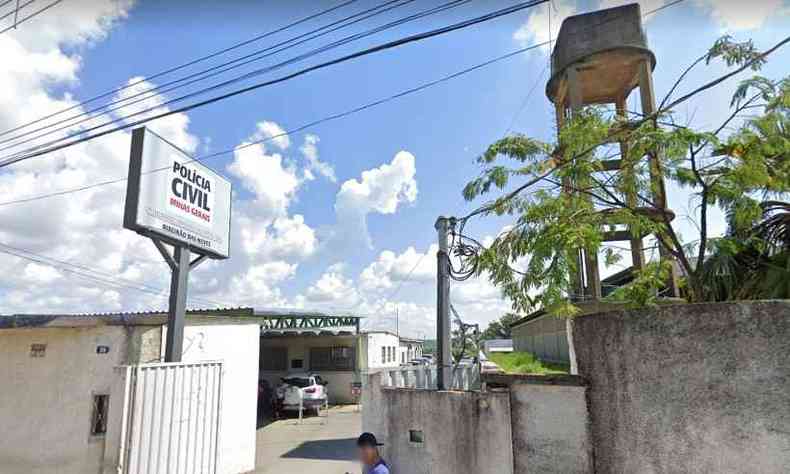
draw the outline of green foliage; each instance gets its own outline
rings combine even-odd
[[[656,261],[649,263],[635,273],[633,281],[625,285],[614,290],[607,298],[610,301],[626,303],[630,308],[639,308],[651,306],[655,306],[660,289],[664,286],[670,274],[671,263],[665,261],[661,262]]]
[[[513,374],[534,374],[538,375],[557,374],[565,374],[569,373],[569,366],[562,364],[556,364],[543,362],[536,358],[533,354],[526,352],[512,352],[510,353],[496,353],[490,354],[489,358],[503,370],[508,373]]]
[[[621,255],[603,242],[606,231],[628,228],[632,235],[655,234],[664,250],[674,256],[681,268],[686,295],[690,301],[716,300],[722,293],[729,294],[733,283],[720,280],[707,289],[709,273],[738,275],[744,251],[760,253],[762,249],[748,236],[763,216],[760,200],[790,192],[790,77],[776,82],[758,75],[740,83],[732,99],[732,114],[716,130],[698,130],[673,124],[672,110],[662,110],[658,116],[629,120],[612,114],[610,110],[596,106],[578,110],[562,129],[554,145],[519,134],[494,142],[478,160],[484,170],[462,190],[465,199],[472,200],[498,192],[503,192],[485,207],[483,214],[512,216],[512,226],[475,257],[479,275],[484,273],[511,299],[515,312],[529,312],[540,306],[556,316],[570,317],[577,313],[570,275],[581,271],[578,262],[579,249],[604,256],[606,264],[616,264]],[[672,216],[658,204],[657,189],[651,180],[651,172],[692,191],[700,234],[681,237],[672,223]],[[635,281],[611,297],[635,306],[654,305],[658,289],[663,286],[669,272],[666,265],[653,262],[637,273]],[[719,60],[732,67],[746,67],[759,71],[765,60],[750,41],[736,42],[726,35],[691,67]],[[716,206],[728,216],[733,232],[728,239],[708,235],[707,212]],[[603,172],[602,161],[620,158],[620,171]],[[658,167],[652,171],[647,156],[655,157]],[[736,119],[745,116],[749,117],[733,129]],[[761,258],[758,265],[769,266],[769,259]],[[623,143],[622,154],[616,143]]]
[[[503,339],[511,339],[511,325],[521,318],[520,314],[509,312],[500,318],[491,322],[488,326],[481,334],[480,340]]]

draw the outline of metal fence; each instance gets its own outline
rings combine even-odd
[[[403,367],[396,369],[383,372],[382,379],[382,386],[396,388],[405,388],[437,390],[437,370],[436,366],[414,366],[412,367]],[[461,366],[454,368],[452,372],[452,380],[451,389],[456,390],[467,391],[480,390],[481,386],[480,368],[479,364]]]
[[[121,442],[117,472],[125,474],[169,474],[216,473],[221,411],[222,363],[214,361],[191,363],[163,363],[122,367],[125,388],[121,424]]]

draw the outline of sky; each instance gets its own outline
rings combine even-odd
[[[149,122],[147,126],[195,156],[232,150],[204,163],[233,182],[231,258],[202,264],[190,276],[189,308],[253,306],[258,309],[307,309],[360,314],[369,329],[396,329],[411,336],[431,337],[435,330],[436,217],[464,215],[482,202],[465,203],[460,190],[481,170],[474,160],[489,144],[507,133],[522,133],[551,142],[554,132],[553,107],[545,96],[549,48],[537,48],[407,96],[284,137],[283,132],[398,93],[505,54],[553,38],[565,16],[627,3],[616,0],[556,0],[485,24],[364,57],[184,113]],[[0,35],[0,131],[5,131],[69,107],[75,107],[62,118],[102,103],[78,104],[100,94],[126,99],[180,77],[259,50],[381,3],[359,0],[318,18],[176,72],[145,80],[156,73],[215,52],[342,3],[338,0],[273,2],[233,1],[65,0]],[[166,308],[169,270],[150,241],[122,227],[125,182],[22,203],[2,203],[126,177],[131,133],[123,131],[0,169],[0,245],[92,269],[93,278],[38,261],[0,253],[0,314],[156,310]],[[654,78],[657,97],[663,96],[681,71],[724,33],[767,49],[788,33],[790,4],[782,0],[686,0],[644,18],[649,44],[658,58]],[[439,1],[417,0],[214,78],[177,90],[158,89],[143,102],[100,114],[82,127],[154,107],[167,111],[181,104],[163,104],[181,94],[298,55],[341,38],[440,5]],[[386,30],[235,85],[247,85],[392,39],[450,24],[517,3],[512,1],[471,0],[449,10]],[[465,320],[485,324],[507,312],[511,304],[483,277],[452,285],[451,301]],[[676,111],[679,119],[701,128],[714,127],[726,113],[737,78],[695,98]],[[680,215],[681,232],[693,233],[694,202],[685,191],[670,187],[670,206]],[[466,232],[488,242],[509,220],[487,218],[470,221]],[[775,79],[788,71],[790,50],[781,50],[770,59],[762,74]],[[692,74],[683,86],[687,91],[726,70],[715,63]],[[664,0],[641,1],[643,13],[670,3]],[[724,222],[719,213],[710,224],[713,234],[724,232]],[[36,0],[21,18],[52,2]],[[0,19],[0,31],[11,23],[13,15]],[[239,149],[235,147],[268,138],[266,142]],[[11,11],[8,5],[0,7],[0,17]],[[628,107],[639,108],[635,96]],[[77,125],[57,133],[77,131]]]

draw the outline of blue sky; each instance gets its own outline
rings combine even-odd
[[[438,215],[460,215],[475,207],[462,201],[460,188],[479,171],[473,158],[513,124],[513,131],[552,140],[553,110],[545,95],[547,51],[535,50],[387,104],[290,136],[287,149],[268,144],[256,158],[270,166],[234,165],[239,156],[227,155],[208,164],[234,180],[237,208],[250,218],[249,231],[275,237],[274,225],[303,215],[301,231],[314,234],[308,240],[263,242],[261,249],[236,249],[231,261],[212,264],[196,274],[192,293],[220,303],[350,310],[371,316],[371,325],[390,326],[395,306],[402,309],[404,326],[416,334],[432,331],[434,284],[430,278],[434,255],[424,257],[411,279],[404,276],[435,241],[434,222]],[[104,0],[70,0],[0,38],[0,48],[16,53],[22,66],[26,54],[50,55],[66,65],[23,66],[0,78],[25,92],[21,98],[0,97],[0,124],[4,130],[75,100],[83,100],[139,77],[171,67],[278,27],[339,2],[220,2],[196,1],[116,3]],[[399,92],[547,38],[550,18],[544,5],[462,31],[363,58],[189,112],[182,122],[160,125],[190,143],[198,155],[235,147],[260,131],[258,124],[271,121],[285,130]],[[739,39],[753,38],[758,47],[769,47],[788,31],[788,5],[780,0],[756,0],[749,10],[726,1],[688,0],[649,17],[644,27],[658,60],[654,83],[661,98],[675,76],[726,30]],[[165,266],[139,262],[158,258],[140,237],[122,235],[117,208],[77,229],[90,235],[107,231],[100,245],[80,238],[72,222],[95,212],[88,194],[75,214],[53,225],[50,234],[67,236],[51,243],[37,226],[57,204],[0,207],[4,222],[39,221],[0,230],[0,241],[73,262],[99,261],[104,270],[142,284],[166,288]],[[22,311],[34,299],[36,311],[77,311],[160,308],[164,301],[121,289],[92,291],[88,282],[64,286],[65,274],[30,267],[31,262],[8,256],[0,257],[22,277],[0,279],[0,312]],[[438,27],[516,3],[501,1],[473,1],[455,9],[355,42],[285,70],[290,70],[405,35]],[[4,196],[25,197],[31,192],[19,183],[37,176],[46,192],[67,188],[55,175],[75,166],[73,154],[53,158],[41,157],[15,169],[0,172],[0,189]],[[380,186],[396,186],[394,206],[353,199],[349,205],[366,220],[366,231],[340,219],[336,207],[346,181],[364,182],[365,171],[382,170]],[[506,311],[507,304],[489,284],[481,280],[456,293],[465,318],[484,323]],[[678,112],[700,126],[711,126],[724,113],[734,82],[699,97]],[[331,15],[222,56],[230,59],[375,4],[362,0]],[[333,39],[439,4],[420,0],[332,35]],[[284,185],[274,174],[260,178],[267,170],[288,172],[299,181],[278,205],[265,204],[261,187]],[[564,14],[585,12],[602,6],[600,1],[554,1],[551,19],[554,34]],[[332,167],[336,180],[319,175],[305,179],[310,162],[302,149],[307,133],[317,138],[314,149],[320,162]],[[109,172],[98,172],[90,179],[123,176],[126,137],[103,141],[116,163]],[[473,221],[467,229],[477,237],[493,236],[508,222],[499,218]],[[787,71],[789,51],[781,51],[770,60],[764,74],[775,79]],[[403,170],[386,168],[402,150],[413,156],[413,176],[403,160]],[[724,68],[712,65],[691,77],[684,88],[703,82]],[[688,196],[673,189],[673,207],[688,207]],[[286,53],[293,55],[329,41],[323,38]],[[643,12],[664,4],[663,0],[644,1]],[[84,152],[98,161],[101,149]],[[279,244],[290,249],[270,253]],[[103,255],[90,255],[98,245]],[[605,7],[619,2],[604,0]]]

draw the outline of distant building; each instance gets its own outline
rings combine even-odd
[[[116,367],[157,362],[163,359],[167,316],[162,313],[115,313],[84,315],[22,315],[0,316],[0,379],[2,383],[0,396],[0,473],[11,474],[56,472],[62,474],[119,472],[117,466],[109,465],[118,453],[112,453],[112,441],[106,438],[109,415],[124,403],[123,398],[110,398],[111,389],[117,378]],[[221,422],[219,430],[219,449],[222,453],[218,472],[231,473],[247,472],[254,469],[256,432],[256,399],[259,329],[250,309],[229,310],[188,311],[186,320],[183,362],[222,361]]]
[[[568,340],[567,339],[566,320],[549,315],[543,310],[538,310],[518,320],[511,325],[511,334],[515,351],[531,353],[541,360],[549,362],[566,364],[570,363]],[[632,269],[629,268],[601,280],[603,297],[610,295],[614,290],[632,281]]]
[[[487,355],[494,353],[508,353],[514,351],[513,343],[513,339],[493,339],[484,341],[483,342],[483,352]]]
[[[401,336],[399,339],[399,359],[402,364],[406,364],[415,359],[422,357],[423,353],[423,341],[419,339],[406,338]]]

